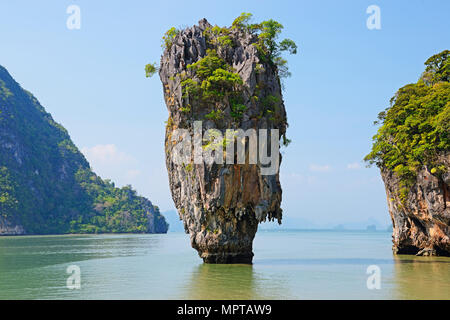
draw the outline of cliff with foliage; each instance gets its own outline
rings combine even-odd
[[[372,152],[366,156],[366,160],[379,166],[386,189],[388,205],[393,225],[393,248],[395,253],[402,254],[433,255],[450,255],[450,82],[450,51],[446,50],[431,57],[425,62],[426,68],[418,82],[401,87],[391,100],[391,107],[380,113],[377,121],[381,126],[374,138]]]
[[[113,183],[103,180],[91,171],[89,164],[71,140],[67,131],[48,114],[33,95],[20,87],[9,74],[6,69],[0,66],[0,235],[13,234],[43,234],[133,232],[165,233],[168,227],[163,216],[159,214],[159,209],[148,200],[139,196],[130,187],[116,188]]]
[[[190,236],[191,244],[206,263],[250,263],[253,257],[252,244],[259,223],[266,220],[277,220],[281,223],[281,189],[278,172],[270,175],[261,174],[261,162],[254,163],[222,162],[221,150],[236,136],[228,137],[225,130],[278,129],[285,145],[290,142],[286,137],[287,120],[282,95],[280,76],[289,76],[286,60],[281,57],[281,52],[296,53],[296,44],[288,38],[278,43],[277,39],[283,26],[272,19],[258,24],[249,24],[251,14],[243,14],[229,27],[212,26],[203,18],[198,25],[182,30],[170,29],[164,36],[164,50],[160,66],[147,65],[146,70],[148,76],[158,71],[163,85],[165,102],[170,115],[166,127],[165,151],[169,181],[173,199],[186,231]],[[226,138],[217,140],[211,136],[203,140],[201,148],[215,154],[217,161],[196,163],[193,156],[181,164],[174,161],[173,156],[176,151],[177,139],[173,136],[178,129],[186,129],[191,139],[195,140],[194,121],[202,121],[201,134],[204,138],[207,130],[214,129]],[[271,148],[278,155],[279,138]],[[248,144],[245,154],[249,158]],[[196,151],[189,146],[187,152]]]

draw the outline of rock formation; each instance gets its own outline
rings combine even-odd
[[[5,217],[0,216],[0,236],[3,235],[22,235],[26,234],[24,228],[20,225],[13,224],[9,222]]]
[[[374,142],[371,153],[366,156],[365,160],[376,164],[380,168],[386,191],[389,211],[393,226],[393,252],[399,254],[434,255],[450,255],[450,67],[450,50],[445,50],[427,59],[425,63],[426,68],[417,82],[406,85],[398,90],[392,99],[390,107],[380,113],[376,122],[382,124],[374,138]]]
[[[439,162],[444,164],[448,170],[440,178],[433,175],[427,167],[423,167],[419,172],[417,176],[416,183],[410,189],[405,200],[401,201],[398,195],[398,190],[400,190],[399,178],[391,171],[387,170],[382,170],[382,177],[385,184],[388,206],[393,225],[393,247],[394,253],[401,254],[434,255],[450,255],[450,151],[437,157]]]
[[[180,217],[184,223],[185,231],[189,234],[192,247],[196,249],[205,263],[251,263],[253,255],[252,244],[259,223],[266,220],[281,222],[282,212],[280,206],[282,193],[278,172],[267,176],[261,173],[262,165],[260,161],[252,164],[249,160],[244,164],[216,163],[196,163],[193,158],[180,164],[173,160],[177,140],[173,136],[176,129],[188,130],[190,137],[194,139],[194,121],[202,121],[202,135],[209,129],[217,129],[226,137],[225,129],[279,129],[279,134],[285,138],[287,122],[277,67],[271,61],[262,58],[257,48],[258,36],[241,28],[221,28],[212,26],[203,18],[198,25],[178,32],[167,46],[161,59],[159,73],[163,86],[165,100],[169,114],[166,129],[165,147],[167,168],[172,196]],[[277,146],[270,145],[281,158]],[[248,159],[250,149],[247,144],[245,153]],[[192,156],[196,152],[192,146]]]

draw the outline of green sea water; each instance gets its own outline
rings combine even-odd
[[[391,233],[384,232],[292,231],[259,231],[254,242],[254,265],[207,265],[202,263],[195,250],[190,247],[188,235],[180,233],[170,233],[163,235],[91,235],[0,237],[0,299],[450,299],[450,258],[436,257],[392,256],[391,247]],[[379,289],[367,289],[367,268],[371,265],[379,266],[381,285]],[[81,289],[69,289],[66,284],[69,276],[67,269],[71,264],[80,267]]]

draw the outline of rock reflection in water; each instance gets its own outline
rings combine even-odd
[[[226,299],[260,299],[265,298],[258,294],[257,286],[258,276],[252,265],[221,265],[201,264],[194,269],[192,273],[192,277],[188,288],[188,292],[185,298],[194,299],[215,299],[219,300]]]

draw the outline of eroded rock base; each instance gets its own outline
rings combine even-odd
[[[444,174],[440,177],[433,175],[429,169],[424,167],[418,173],[416,183],[411,187],[407,196],[403,201],[399,197],[399,191],[401,187],[398,177],[392,172],[386,170],[382,170],[382,177],[385,184],[389,211],[391,216],[393,227],[393,250],[394,254],[405,254],[421,256],[450,256],[450,171]],[[439,162],[450,168],[450,153],[444,153],[438,158]]]
[[[217,264],[252,264],[252,260],[254,255],[253,252],[232,253],[226,252],[228,253],[212,253],[214,254],[206,253],[201,253],[200,255],[204,262],[204,263]]]

